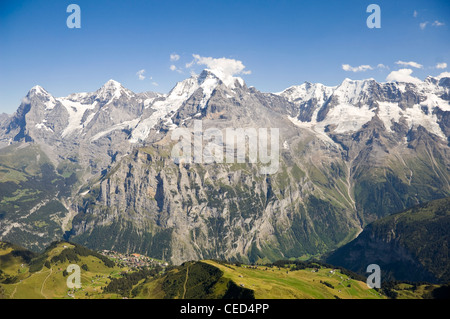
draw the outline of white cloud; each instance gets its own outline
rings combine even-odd
[[[221,78],[224,82],[228,82],[233,83],[233,75],[245,74],[243,75],[251,74],[251,71],[245,70],[245,66],[242,62],[238,60],[225,58],[221,58],[203,57],[197,54],[193,54],[194,60],[198,65],[204,65],[211,71]]]
[[[182,73],[183,73],[182,69],[179,68],[173,64],[171,65],[169,66],[171,67],[169,67],[171,71],[175,71],[181,74]]]
[[[426,22],[420,23],[419,25],[422,30],[424,30],[427,25],[429,22],[428,21]]]
[[[414,9],[413,16],[415,19],[418,15],[418,12],[415,10]]]
[[[399,69],[401,70],[393,71],[386,77],[386,81],[391,82],[406,82],[417,83],[421,82],[421,80],[415,77],[411,76],[411,75],[413,71],[412,69]]]
[[[423,69],[423,65],[422,65],[418,63],[413,61],[408,62],[400,61],[396,61],[398,62],[394,62],[399,65],[408,66],[421,69],[422,67]]]
[[[152,82],[152,85],[157,86],[158,86],[160,85],[156,82]]]
[[[389,67],[385,65],[380,63],[380,64],[377,65],[377,68],[384,69],[390,70],[389,69]]]
[[[195,61],[196,60],[194,60],[190,62],[185,64],[186,69],[187,68],[190,68],[194,65]]]
[[[373,70],[373,68],[369,65],[362,65],[355,67],[353,67],[348,64],[342,64],[342,68],[344,71],[359,72],[363,72],[369,70]]]
[[[432,26],[437,27],[443,26],[446,24],[437,20],[436,20],[432,23],[431,24]],[[422,30],[426,28],[426,26],[431,22],[427,21],[425,22],[419,24],[419,25]]]
[[[181,58],[180,57],[178,54],[174,53],[170,55],[170,61],[177,61]]]
[[[443,69],[447,68],[447,63],[443,62],[441,63],[437,63],[436,68],[439,69]]]
[[[449,77],[450,79],[450,72],[443,72],[436,77],[439,79],[446,77]]]
[[[143,70],[139,70],[136,74],[138,76],[139,80],[143,80],[145,79],[144,72],[145,74],[145,69],[141,69]]]

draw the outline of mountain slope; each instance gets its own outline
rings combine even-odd
[[[450,197],[433,201],[410,209],[403,212],[382,218],[367,226],[361,234],[353,241],[335,251],[327,258],[327,262],[345,267],[363,274],[367,265],[374,263],[380,265],[384,279],[438,282],[445,283],[450,280],[449,253],[450,203]]]
[[[65,200],[71,193],[71,189],[77,181],[76,165],[71,167],[68,163],[61,162],[57,168],[37,144],[14,144],[0,149],[0,237],[4,240],[14,242],[36,251],[63,236],[66,225],[65,219],[68,213]]]
[[[205,72],[198,78],[192,78],[178,84],[171,94],[188,96],[164,121],[148,131],[148,145],[123,158],[96,186],[87,198],[80,199],[77,210],[81,212],[76,218],[70,238],[85,245],[140,250],[158,257],[169,256],[174,263],[195,259],[219,258],[257,261],[313,255],[323,253],[349,241],[368,223],[381,217],[432,199],[449,196],[449,150],[446,140],[420,126],[399,124],[396,130],[387,130],[382,120],[372,111],[374,117],[347,132],[330,129],[321,132],[309,122],[294,121],[290,115],[297,107],[302,111],[301,96],[289,103],[284,96],[264,93],[238,85],[231,88],[222,84],[211,74]],[[283,145],[280,151],[279,168],[276,174],[265,176],[258,175],[258,165],[248,163],[176,164],[170,156],[174,143],[169,137],[176,127],[193,129],[195,119],[202,119],[202,130],[247,127],[267,128],[278,127]],[[373,81],[358,82],[346,80],[341,86],[335,89],[321,87],[320,93],[305,95],[318,113],[321,108],[319,100],[330,110],[338,108],[355,113],[367,103],[380,109],[384,106],[378,100],[390,99],[406,108],[401,96],[378,96],[393,87],[400,92],[401,84],[379,84]],[[205,104],[202,85],[209,79],[215,84]],[[435,111],[447,109],[448,102],[435,105]],[[412,94],[420,94],[420,88],[408,86]],[[438,85],[437,92],[447,89]],[[343,119],[351,114],[343,113]],[[416,107],[412,101],[409,106]]]
[[[178,83],[167,95],[152,93],[133,93],[112,79],[96,91],[57,98],[38,86],[31,89],[16,113],[1,120],[0,143],[7,150],[31,146],[39,148],[58,173],[50,181],[58,181],[57,175],[74,178],[62,190],[53,194],[52,199],[65,207],[57,211],[42,211],[44,223],[54,222],[52,231],[38,233],[35,227],[43,227],[42,222],[19,217],[27,213],[14,214],[15,207],[11,203],[20,193],[7,195],[6,202],[9,206],[1,225],[14,225],[21,218],[22,227],[3,226],[1,236],[37,251],[61,235],[95,249],[102,248],[141,252],[179,264],[187,260],[215,258],[263,262],[292,257],[307,257],[326,253],[350,241],[371,221],[415,205],[450,195],[449,113],[449,78],[428,78],[420,83],[379,83],[373,80],[354,81],[347,79],[335,87],[308,83],[290,88],[278,94],[264,93],[249,87],[240,78],[227,78],[208,70]],[[275,157],[268,165],[259,156],[254,164],[246,154],[242,163],[233,155],[233,162],[199,163],[196,156],[178,164],[171,155],[177,140],[172,137],[180,128],[192,133],[201,119],[201,133],[221,132],[224,138],[228,129],[246,129],[271,133],[278,129],[278,152],[274,141]],[[23,178],[18,168],[13,171],[6,168],[0,172],[0,179]],[[203,137],[203,150],[230,144]],[[257,145],[241,130],[238,136],[246,138],[237,145]],[[20,234],[25,228],[42,237],[25,238]],[[34,205],[45,200],[38,185]],[[32,166],[35,154],[23,157]],[[261,173],[273,163],[273,174]],[[209,153],[202,153],[203,161]]]
[[[162,278],[145,282],[136,288],[137,298],[151,298],[157,296],[161,298],[192,299],[333,299],[337,298],[348,299],[382,299],[387,298],[373,289],[369,289],[365,283],[352,278],[338,271],[316,265],[304,269],[296,270],[287,265],[280,267],[271,265],[263,266],[236,265],[210,260],[196,262],[187,262],[165,274]]]

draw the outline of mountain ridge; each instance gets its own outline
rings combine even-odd
[[[428,78],[420,84],[345,80],[338,86],[331,88],[317,84],[305,84],[299,89],[290,88],[279,94],[264,93],[241,82],[225,83],[215,74],[205,71],[176,84],[168,94],[130,93],[117,82],[110,81],[93,93],[72,94],[65,98],[53,98],[38,87],[23,101],[16,114],[1,121],[0,147],[8,151],[7,158],[13,158],[17,148],[35,144],[47,156],[57,177],[75,177],[65,187],[64,197],[56,193],[55,198],[65,209],[60,211],[67,237],[89,246],[102,245],[123,249],[163,254],[177,264],[190,259],[215,258],[233,258],[253,261],[317,255],[332,250],[354,238],[365,225],[381,217],[430,200],[450,195],[449,179],[450,86],[448,78]],[[171,135],[177,128],[192,129],[195,120],[202,120],[202,130],[236,128],[280,128],[279,170],[274,174],[265,176],[258,173],[261,163],[176,164],[170,156],[173,145]],[[27,238],[25,229],[36,231],[38,226],[26,224],[7,202],[15,195],[4,196],[2,222],[18,226],[0,234],[0,238],[13,236],[20,228]],[[21,167],[5,166],[6,176],[23,175]],[[41,196],[30,194],[36,205],[45,201]],[[16,205],[26,207],[19,200]]]

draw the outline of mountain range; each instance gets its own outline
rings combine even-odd
[[[291,87],[279,93],[265,93],[246,85],[242,78],[225,76],[209,69],[178,83],[168,94],[150,92],[134,93],[112,79],[95,92],[72,94],[66,97],[55,97],[40,86],[33,86],[13,115],[0,115],[0,239],[38,251],[53,241],[63,238],[96,249],[112,249],[125,252],[138,252],[178,264],[187,261],[213,258],[249,262],[267,262],[285,258],[306,258],[327,253],[353,240],[365,226],[381,218],[425,202],[450,196],[450,78],[428,77],[420,83],[378,82],[372,79],[355,81],[348,79],[334,87],[309,83]],[[278,128],[280,147],[278,171],[274,174],[261,174],[259,169],[264,163],[216,163],[174,162],[171,154],[175,141],[170,136],[178,128],[192,129],[195,120],[202,120],[202,130],[236,128]]]

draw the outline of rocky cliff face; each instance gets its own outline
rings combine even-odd
[[[345,239],[349,233],[355,233],[360,226],[351,206],[344,202],[341,207],[333,207],[328,201],[321,198],[311,182],[307,181],[303,172],[295,163],[292,168],[283,163],[283,173],[275,177],[259,174],[258,167],[247,164],[182,164],[177,166],[169,156],[160,156],[168,151],[160,148],[141,148],[123,162],[108,176],[98,183],[97,190],[83,197],[80,212],[75,219],[72,238],[85,244],[120,249],[141,250],[161,258],[163,253],[177,263],[187,260],[209,258],[244,259],[252,261],[323,252]],[[148,241],[129,240],[133,237],[138,238],[150,230],[153,236],[142,236]],[[160,236],[167,237],[165,241],[160,240]],[[100,238],[94,243],[93,238]]]
[[[96,92],[75,94],[65,98],[55,98],[41,88],[33,88],[15,114],[4,121],[0,140],[3,144],[32,143],[40,146],[57,167],[68,161],[77,167],[78,184],[70,186],[71,194],[63,199],[67,205],[70,230],[65,236],[93,248],[112,248],[124,251],[138,251],[179,263],[189,259],[220,258],[256,261],[321,254],[352,240],[367,223],[419,203],[449,195],[449,83],[447,79],[428,78],[420,85],[405,83],[378,83],[374,80],[356,81],[346,80],[337,87],[306,83],[276,94],[264,93],[249,87],[239,78],[225,81],[211,71],[200,74],[179,83],[166,95],[150,93],[137,95],[111,80]],[[177,163],[171,154],[177,141],[171,135],[183,128],[191,136],[192,154],[196,154],[195,126],[201,122],[200,134],[218,132],[225,138],[227,129],[279,130],[279,156],[275,173],[263,174],[261,169],[268,166],[259,157],[254,164],[247,155],[241,164],[233,156],[233,162],[199,163],[194,156]],[[228,142],[202,135],[202,150],[226,146]],[[242,145],[255,146],[254,140],[247,138]]]

